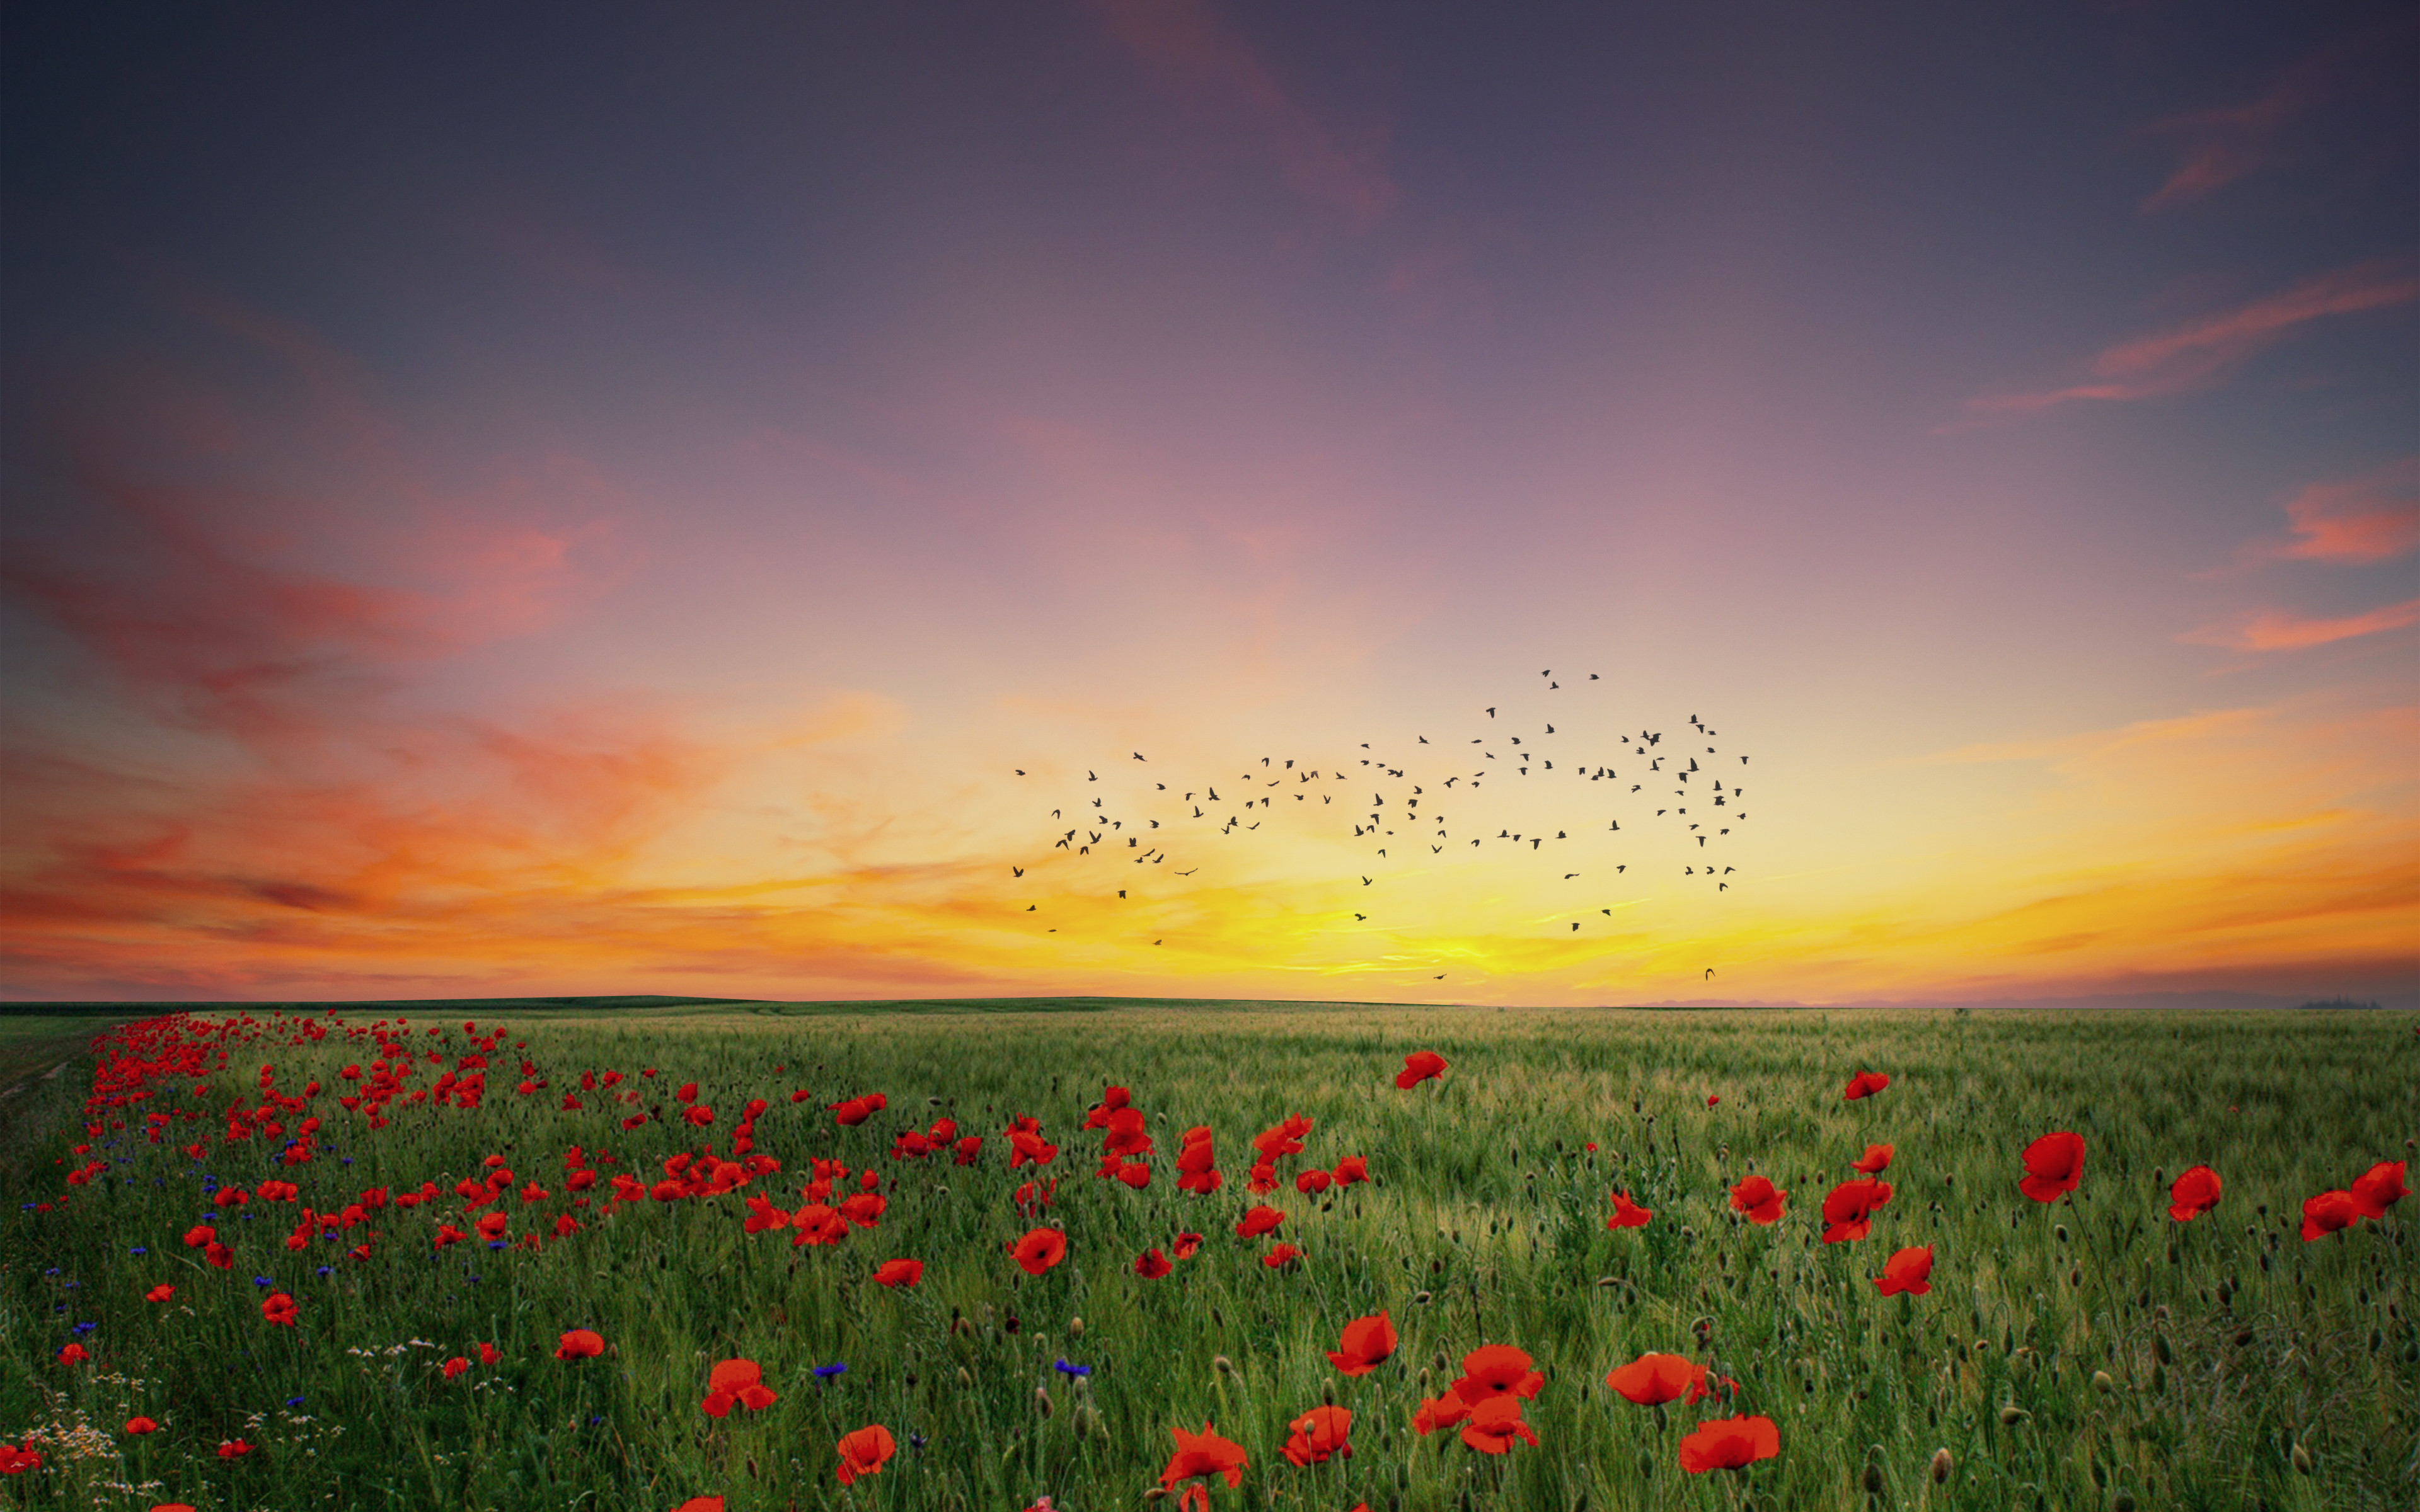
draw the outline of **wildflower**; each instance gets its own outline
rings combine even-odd
[[[1154,1247],[1135,1261],[1132,1268],[1136,1274],[1146,1279],[1160,1279],[1171,1273],[1173,1268],[1171,1262],[1159,1248]]]
[[[2385,1211],[2409,1194],[2405,1181],[2407,1163],[2398,1161],[2375,1165],[2350,1185],[2350,1193],[2361,1216],[2371,1220],[2382,1219]]]
[[[1398,1335],[1386,1311],[1348,1322],[1342,1330],[1339,1350],[1326,1351],[1331,1364],[1342,1376],[1365,1375],[1394,1352],[1398,1344]]]
[[[2306,1199],[2302,1206],[2303,1221],[2300,1231],[2304,1242],[2314,1242],[2327,1235],[2350,1227],[2362,1216],[2357,1201],[2350,1191],[2331,1191]]]
[[[895,1443],[888,1429],[879,1425],[871,1425],[843,1436],[837,1443],[841,1460],[837,1475],[842,1486],[848,1486],[861,1476],[878,1473],[895,1452]]]
[[[1243,1469],[1250,1463],[1242,1446],[1216,1434],[1207,1419],[1198,1435],[1173,1426],[1171,1430],[1177,1445],[1159,1480],[1163,1490],[1173,1490],[1178,1481],[1222,1476],[1231,1489],[1241,1488]],[[1209,1507],[1207,1489],[1198,1483],[1187,1488],[1177,1503],[1178,1512]]]
[[[567,1361],[600,1356],[606,1345],[600,1335],[592,1330],[577,1329],[562,1334],[558,1347],[554,1352],[556,1359]]]
[[[264,1319],[273,1324],[294,1326],[297,1320],[298,1308],[294,1299],[283,1291],[273,1293],[262,1303],[260,1311]]]
[[[1092,1373],[1092,1366],[1073,1364],[1062,1356],[1054,1364],[1055,1370],[1073,1379],[1087,1377]]]
[[[2086,1146],[2081,1136],[2070,1132],[2056,1132],[2038,1138],[2026,1147],[2022,1158],[2025,1174],[2019,1182],[2021,1191],[2035,1201],[2048,1203],[2078,1187]]]
[[[1692,1405],[1710,1394],[1706,1383],[1707,1368],[1683,1356],[1666,1353],[1647,1353],[1626,1365],[1616,1368],[1606,1377],[1606,1385],[1629,1401],[1648,1407],[1684,1398],[1684,1405]]]
[[[1054,1229],[1037,1227],[1010,1247],[1017,1265],[1029,1274],[1039,1275],[1060,1263],[1065,1256],[1066,1244],[1064,1235]]]
[[[2223,1184],[2217,1174],[2208,1165],[2196,1165],[2180,1174],[2171,1187],[2170,1217],[2177,1222],[2189,1222],[2214,1208],[2220,1199]]]
[[[130,1435],[141,1436],[149,1434],[158,1430],[159,1426],[151,1417],[139,1415],[130,1419],[124,1426],[124,1431]]]
[[[145,1294],[145,1300],[156,1304],[168,1302],[173,1297],[176,1288],[172,1285],[163,1283],[153,1287]]]
[[[1827,1243],[1863,1239],[1870,1232],[1872,1210],[1890,1201],[1893,1191],[1891,1184],[1869,1178],[1841,1182],[1825,1196],[1821,1212],[1825,1227],[1821,1242]]]
[[[1776,1189],[1770,1180],[1761,1175],[1750,1175],[1730,1189],[1730,1204],[1736,1210],[1745,1214],[1752,1223],[1767,1227],[1778,1221],[1784,1213],[1787,1193]]]
[[[1460,1432],[1465,1444],[1477,1452],[1498,1455],[1508,1453],[1516,1437],[1535,1446],[1540,1442],[1534,1430],[1521,1419],[1521,1398],[1508,1395],[1486,1398],[1473,1407]]]
[[[1933,1261],[1933,1253],[1930,1246],[1903,1248],[1894,1253],[1885,1263],[1885,1273],[1873,1282],[1883,1296],[1900,1294],[1922,1295],[1930,1291],[1929,1276]]]
[[[1268,1269],[1280,1269],[1289,1265],[1300,1257],[1302,1252],[1295,1246],[1287,1242],[1280,1242],[1272,1247],[1262,1258],[1262,1264]]]
[[[1707,1421],[1683,1438],[1679,1444],[1679,1463],[1685,1472],[1695,1474],[1714,1469],[1739,1469],[1754,1461],[1777,1456],[1779,1449],[1777,1426],[1768,1417],[1757,1416]]]
[[[908,1258],[895,1258],[884,1262],[874,1270],[872,1280],[888,1288],[914,1287],[920,1284],[923,1267],[922,1260]]]
[[[1848,1083],[1843,1095],[1845,1101],[1857,1101],[1872,1096],[1889,1086],[1890,1078],[1887,1074],[1860,1070]]]
[[[235,1440],[223,1442],[218,1447],[216,1453],[219,1458],[226,1459],[234,1459],[252,1453],[255,1446],[239,1438]]]
[[[701,1404],[704,1412],[718,1418],[726,1416],[736,1403],[756,1412],[772,1405],[778,1398],[776,1394],[762,1384],[760,1367],[754,1361],[732,1358],[713,1365],[709,1375],[709,1394]]]
[[[1544,1374],[1531,1368],[1531,1359],[1526,1352],[1512,1346],[1482,1346],[1463,1357],[1464,1377],[1454,1384],[1454,1393],[1474,1406],[1491,1396],[1506,1395],[1533,1399],[1544,1385]]]
[[[457,1356],[446,1361],[442,1368],[443,1379],[452,1380],[469,1369],[470,1364],[467,1358]]]
[[[1255,1205],[1235,1227],[1234,1232],[1240,1237],[1248,1239],[1256,1238],[1273,1231],[1284,1222],[1285,1213],[1265,1205]]]
[[[1610,1230],[1645,1226],[1652,1219],[1652,1211],[1636,1204],[1627,1189],[1609,1193],[1610,1199],[1614,1204],[1616,1211],[1606,1220],[1606,1227]]]
[[[1410,1089],[1424,1081],[1441,1078],[1448,1066],[1446,1059],[1435,1052],[1423,1050],[1407,1055],[1404,1058],[1404,1069],[1395,1076],[1395,1085],[1401,1089]]]
[[[811,1373],[820,1381],[828,1381],[846,1371],[847,1367],[845,1363],[835,1363],[830,1365],[814,1367]]]
[[[1291,1436],[1281,1450],[1285,1458],[1298,1468],[1325,1462],[1331,1458],[1350,1458],[1352,1452],[1348,1440],[1352,1420],[1351,1412],[1340,1407],[1326,1405],[1312,1409],[1291,1423]]]
[[[1877,1175],[1888,1167],[1893,1158],[1895,1147],[1887,1144],[1870,1144],[1856,1161],[1852,1163],[1853,1168],[1865,1175]]]
[[[75,1365],[86,1361],[89,1357],[88,1351],[80,1343],[69,1342],[59,1351],[57,1357],[58,1362],[64,1365]]]

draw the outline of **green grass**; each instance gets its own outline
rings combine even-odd
[[[1046,1492],[1075,1512],[1141,1505],[1182,1426],[1210,1421],[1250,1453],[1243,1489],[1214,1488],[1214,1507],[1232,1508],[2404,1508],[2420,1464],[2420,1353],[2407,1236],[2412,1204],[2317,1244],[2297,1238],[2300,1201],[2406,1152],[2420,1125],[2420,1070],[2409,1024],[2384,1014],[1472,1011],[1341,1005],[1155,1006],[1096,1001],[939,1004],[411,1010],[414,1026],[508,1026],[482,1109],[398,1105],[381,1132],[335,1106],[339,1066],[371,1058],[366,1042],[235,1045],[199,1122],[178,1121],[161,1146],[117,1132],[108,1177],[51,1213],[19,1210],[69,1190],[87,1066],[22,1095],[0,1230],[0,1440],[43,1439],[45,1469],[0,1484],[0,1505],[667,1508],[704,1493],[750,1508],[1019,1509]],[[535,1253],[428,1243],[460,1202],[378,1213],[371,1260],[282,1247],[296,1209],[221,1219],[236,1264],[214,1271],[178,1238],[208,1209],[198,1179],[292,1178],[321,1210],[373,1186],[451,1185],[493,1152],[553,1195],[511,1213],[516,1235],[565,1211],[564,1149],[610,1150],[643,1179],[706,1137],[675,1121],[622,1133],[619,1103],[556,1108],[582,1071],[656,1067],[646,1106],[696,1079],[720,1149],[749,1096],[768,1100],[756,1140],[783,1168],[748,1187],[793,1208],[814,1156],[880,1171],[892,1199],[879,1227],[828,1249],[742,1232],[740,1195],[630,1206]],[[1027,1278],[1003,1251],[1026,1227],[997,1136],[975,1167],[890,1160],[891,1134],[947,1114],[986,1136],[1032,1113],[1054,1141],[1068,1262]],[[1490,1459],[1409,1424],[1481,1342],[1521,1346],[1548,1376],[1527,1413],[1544,1443]],[[1273,1196],[1304,1263],[1276,1273],[1235,1234],[1253,1134],[1295,1112],[1316,1123]],[[271,1166],[279,1141],[218,1144],[219,1118],[269,1062],[283,1092],[319,1079],[320,1154],[307,1165]],[[1741,1383],[1738,1408],[1637,1409],[1604,1388],[1606,1371],[1648,1350],[1693,1354]],[[1159,1145],[1148,1191],[1093,1178],[1100,1137],[1078,1127],[1106,1083],[1129,1086]],[[1894,1196],[1864,1242],[1820,1245],[1815,1211],[1867,1142],[1895,1143]],[[1776,1420],[1782,1452],[1745,1473],[1683,1474],[1673,1446],[1693,1423],[1738,1410]],[[2054,1128],[2088,1140],[2082,1188],[2054,1208],[2017,1194],[2018,1151]],[[1352,1458],[1298,1470],[1280,1456],[1288,1422],[1327,1394],[1355,1412]],[[1387,1308],[1403,1335],[1396,1356],[1365,1378],[1339,1379],[1324,1356],[1346,1320]],[[755,1359],[781,1401],[718,1423],[698,1410],[712,1362]],[[899,1457],[845,1495],[832,1475],[839,1434],[878,1421],[899,1437]],[[1173,1190],[1177,1134],[1210,1123],[1228,1186],[1207,1198]],[[2165,1179],[2205,1161],[2226,1181],[2221,1207],[2190,1227],[2167,1220]],[[1931,1294],[1885,1300],[1869,1282],[1894,1248],[1935,1247]],[[1751,1165],[1792,1194],[1782,1225],[1744,1226],[1726,1195]],[[1296,1194],[1293,1174],[1361,1153],[1376,1180],[1327,1200]],[[1207,1235],[1202,1253],[1156,1283],[1126,1267],[1183,1228]],[[1420,1047],[1452,1061],[1446,1080],[1400,1093],[1391,1073]],[[891,1106],[861,1128],[836,1128],[826,1103],[878,1089]],[[551,1357],[563,1329],[597,1328],[612,1352],[576,1365]],[[892,1256],[926,1261],[922,1288],[892,1293],[866,1277]],[[256,1274],[301,1300],[299,1328],[265,1324]],[[1604,1228],[1616,1184],[1656,1211],[1645,1229]],[[448,1382],[438,1365],[485,1340],[504,1358]],[[1888,1091],[1854,1104],[1839,1090],[1861,1066],[1891,1073]],[[53,1363],[72,1323],[89,1321],[90,1365]],[[515,1038],[551,1086],[515,1096]],[[138,1412],[164,1425],[147,1439],[118,1431]],[[239,1434],[259,1449],[232,1462],[213,1451]],[[1062,1357],[1094,1367],[1079,1385],[1053,1369]]]

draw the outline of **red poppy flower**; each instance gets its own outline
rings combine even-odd
[[[227,1459],[234,1459],[253,1452],[255,1446],[239,1438],[235,1440],[223,1442],[216,1450],[217,1457]]]
[[[1455,1393],[1474,1405],[1489,1397],[1508,1395],[1524,1398],[1533,1398],[1544,1386],[1544,1374],[1531,1368],[1531,1357],[1516,1347],[1490,1345],[1474,1350],[1463,1358],[1464,1377],[1453,1384]]]
[[[1711,1108],[1718,1104],[1721,1099],[1719,1094],[1709,1094],[1706,1099],[1706,1107]]]
[[[1776,1457],[1779,1450],[1778,1427],[1769,1418],[1757,1416],[1707,1421],[1683,1438],[1679,1443],[1679,1462],[1683,1471],[1694,1474],[1715,1469],[1740,1469],[1754,1461]]]
[[[294,1299],[286,1292],[274,1292],[261,1304],[261,1314],[264,1319],[273,1324],[294,1326],[297,1320],[298,1309]]]
[[[1162,1489],[1172,1489],[1179,1481],[1221,1475],[1232,1489],[1242,1486],[1242,1471],[1249,1463],[1243,1446],[1216,1434],[1208,1420],[1198,1435],[1172,1426],[1171,1431],[1178,1446],[1159,1476]]]
[[[847,1218],[836,1209],[823,1203],[808,1203],[792,1216],[791,1223],[799,1230],[792,1239],[793,1246],[814,1244],[836,1244],[846,1239],[850,1227]]]
[[[1240,1237],[1252,1239],[1273,1231],[1283,1223],[1286,1214],[1265,1205],[1255,1205],[1235,1227],[1234,1232]]]
[[[1423,1050],[1407,1055],[1404,1058],[1404,1069],[1395,1076],[1395,1085],[1402,1089],[1409,1089],[1427,1080],[1441,1077],[1449,1065],[1444,1057],[1435,1052]]]
[[[1159,1248],[1154,1247],[1135,1261],[1132,1268],[1135,1273],[1145,1279],[1162,1279],[1172,1272],[1173,1266]]]
[[[2026,1147],[2022,1157],[2025,1174],[2019,1182],[2021,1191],[2035,1201],[2048,1203],[2075,1189],[2080,1182],[2086,1146],[2081,1136],[2070,1132],[2056,1132],[2038,1138]]]
[[[467,1358],[457,1356],[446,1361],[441,1369],[444,1379],[451,1380],[467,1371],[471,1367]]]
[[[2306,1199],[2303,1205],[2303,1222],[2299,1232],[2304,1241],[2313,1242],[2351,1226],[2362,1216],[2358,1203],[2350,1191],[2331,1191]]]
[[[124,1431],[131,1435],[147,1435],[158,1430],[159,1425],[150,1417],[138,1415],[130,1419],[125,1425]]]
[[[878,1473],[895,1452],[895,1443],[889,1430],[880,1425],[871,1425],[840,1437],[837,1446],[841,1460],[837,1477],[843,1486],[848,1486],[861,1476]]]
[[[1291,1436],[1281,1451],[1287,1459],[1300,1468],[1326,1461],[1332,1458],[1350,1458],[1352,1453],[1348,1439],[1353,1414],[1346,1409],[1326,1404],[1311,1410],[1291,1423]]]
[[[1892,1184],[1869,1178],[1840,1182],[1824,1198],[1821,1214],[1825,1227],[1821,1241],[1827,1243],[1863,1239],[1870,1232],[1871,1211],[1889,1202],[1893,1194]]]
[[[1416,1412],[1413,1425],[1417,1434],[1424,1437],[1437,1430],[1452,1427],[1470,1416],[1470,1405],[1457,1394],[1450,1390],[1436,1398],[1423,1401]]]
[[[711,1124],[716,1117],[710,1106],[701,1104],[688,1107],[682,1115],[685,1120],[693,1126],[702,1127]]]
[[[1481,1453],[1500,1454],[1508,1453],[1516,1438],[1535,1446],[1540,1442],[1535,1432],[1521,1419],[1521,1400],[1513,1396],[1493,1396],[1475,1405],[1461,1429],[1461,1437],[1466,1445]]]
[[[2196,1165],[2180,1174],[2171,1187],[2172,1203],[2168,1211],[2176,1222],[2189,1222],[2214,1208],[2220,1199],[2223,1183],[2217,1174],[2208,1165]]]
[[[1357,1319],[1343,1326],[1338,1350],[1326,1352],[1339,1373],[1347,1376],[1364,1375],[1392,1354],[1398,1346],[1398,1335],[1386,1311]]]
[[[1297,1192],[1304,1195],[1313,1195],[1326,1190],[1333,1182],[1334,1179],[1330,1172],[1318,1169],[1307,1169],[1297,1174],[1295,1184]]]
[[[2405,1181],[2407,1163],[2398,1161],[2375,1165],[2350,1185],[2350,1195],[2361,1216],[2374,1220],[2383,1218],[2385,1210],[2409,1194]]]
[[[501,1360],[501,1352],[493,1343],[482,1342],[478,1347],[482,1364],[492,1366]]]
[[[176,1288],[172,1285],[163,1283],[153,1287],[146,1293],[145,1300],[155,1304],[168,1302],[173,1297]]]
[[[1878,1175],[1888,1167],[1894,1156],[1895,1147],[1887,1144],[1873,1144],[1868,1146],[1859,1159],[1852,1163],[1853,1168],[1866,1175]]]
[[[1298,1259],[1302,1252],[1290,1242],[1280,1242],[1272,1247],[1263,1257],[1261,1263],[1266,1268],[1280,1269]]]
[[[1844,1091],[1844,1100],[1854,1101],[1865,1099],[1887,1088],[1891,1080],[1887,1074],[1861,1070],[1850,1080]]]
[[[1368,1172],[1366,1157],[1353,1154],[1339,1161],[1332,1172],[1334,1182],[1340,1187],[1357,1183],[1368,1182],[1371,1179]]]
[[[1203,1241],[1203,1235],[1191,1232],[1179,1232],[1171,1246],[1174,1258],[1181,1261],[1191,1258],[1198,1251]]]
[[[67,1365],[80,1364],[87,1360],[90,1354],[81,1343],[70,1342],[61,1348],[57,1356],[59,1363]]]
[[[1060,1231],[1037,1227],[1010,1247],[1016,1262],[1028,1274],[1038,1275],[1060,1263],[1066,1253],[1066,1240]]]
[[[1615,1206],[1615,1212],[1606,1221],[1608,1230],[1645,1226],[1652,1219],[1652,1211],[1637,1206],[1626,1189],[1608,1194]]]
[[[509,1227],[509,1219],[504,1213],[492,1212],[479,1218],[473,1226],[482,1238],[491,1242],[504,1236]]]
[[[1903,1248],[1894,1253],[1885,1263],[1885,1273],[1873,1281],[1881,1294],[1886,1296],[1903,1293],[1922,1296],[1930,1291],[1929,1275],[1934,1259],[1931,1246]]]
[[[37,1451],[0,1442],[0,1474],[14,1475],[39,1469],[43,1457]],[[193,1512],[188,1506],[182,1512]]]
[[[690,1103],[694,1102],[699,1093],[698,1084],[691,1081],[679,1088],[675,1094],[676,1099],[683,1103]]]
[[[556,1359],[567,1361],[600,1356],[606,1345],[600,1335],[591,1330],[578,1329],[563,1333],[555,1354]]]
[[[1768,1226],[1776,1222],[1783,1216],[1788,1193],[1776,1189],[1768,1179],[1761,1175],[1750,1175],[1730,1189],[1730,1205],[1745,1214],[1756,1225]]]
[[[892,1288],[919,1286],[924,1265],[921,1260],[910,1258],[894,1258],[884,1262],[874,1270],[872,1279],[880,1285]]]
[[[1706,1367],[1677,1354],[1647,1353],[1609,1373],[1605,1380],[1607,1386],[1624,1398],[1639,1405],[1652,1406],[1685,1398],[1684,1405],[1693,1404],[1709,1395]]]
[[[717,1363],[709,1373],[709,1394],[700,1405],[706,1414],[719,1418],[726,1416],[735,1404],[752,1411],[760,1411],[779,1400],[776,1394],[762,1384],[761,1368],[755,1362],[744,1359],[732,1359]]]
[[[687,1500],[675,1508],[672,1512],[725,1512],[725,1499],[719,1496],[697,1496]]]

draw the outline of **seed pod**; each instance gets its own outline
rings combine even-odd
[[[2025,1421],[2031,1414],[2025,1410],[2012,1402],[2003,1406],[1999,1412],[1999,1420],[2003,1426],[2013,1427]]]
[[[1214,1366],[1221,1375],[1233,1375],[1234,1368],[1233,1362],[1223,1354],[1214,1355]]]
[[[1081,1339],[1085,1332],[1085,1324],[1082,1317],[1078,1316],[1071,1319],[1069,1329],[1070,1337],[1076,1339]]]
[[[1885,1476],[1879,1465],[1869,1460],[1862,1471],[1860,1485],[1869,1495],[1879,1497],[1883,1492],[1885,1485]]]
[[[1946,1484],[1954,1467],[1954,1461],[1950,1451],[1946,1446],[1937,1450],[1931,1462],[1931,1475],[1934,1485]]]
[[[1333,1378],[1323,1380],[1321,1391],[1323,1405],[1335,1406],[1336,1393]]]
[[[1412,1298],[1413,1304],[1424,1306],[1432,1301],[1432,1293],[1425,1289],[1415,1291]]]
[[[1047,1388],[1037,1387],[1034,1394],[1034,1407],[1038,1415],[1046,1419],[1053,1415],[1055,1409]]]
[[[2070,1237],[2068,1231],[2063,1224],[2054,1226],[2054,1235],[2056,1242],[2061,1244],[2067,1243]]]
[[[2115,1381],[2106,1370],[2096,1370],[2091,1378],[2091,1383],[2100,1392],[2105,1395],[2115,1390]]]

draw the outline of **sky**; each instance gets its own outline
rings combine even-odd
[[[2420,1001],[2420,21],[2401,4],[1606,7],[1046,0],[1032,6],[10,7],[0,72],[0,996],[172,999],[661,993],[803,998],[1079,994],[1527,1004],[1976,1002],[2162,993]]]

